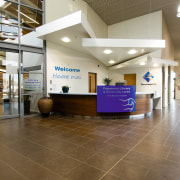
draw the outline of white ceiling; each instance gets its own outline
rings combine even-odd
[[[107,25],[111,25],[120,22],[133,18],[157,11],[162,10],[172,38],[175,48],[175,59],[179,60],[180,58],[180,37],[179,33],[180,29],[180,18],[176,17],[178,6],[180,6],[180,0],[83,0],[88,3],[92,9],[94,9],[97,14],[102,18]]]
[[[110,67],[113,64],[109,64],[109,60],[114,60],[116,65],[117,64],[136,58],[145,54],[148,54],[161,48],[165,48],[165,40],[154,40],[146,39],[148,40],[136,39],[102,39],[92,38],[94,34],[87,21],[83,14],[79,11],[69,15],[51,22],[37,28],[36,31],[37,37],[45,40],[50,41],[55,43],[72,49],[88,55],[89,58],[93,56],[100,61],[105,65]],[[128,51],[133,48],[136,48],[137,53],[132,55],[128,54]],[[111,49],[112,53],[108,55],[103,53],[103,51],[108,48]],[[64,37],[69,37],[71,41],[66,43],[61,40]]]
[[[145,39],[147,40],[137,39],[99,39],[87,38],[83,38],[83,42],[82,45],[94,56],[107,66],[112,66],[112,64],[108,64],[110,60],[114,60],[116,65],[117,64],[136,58],[135,57],[143,56],[141,55],[145,54],[148,54],[161,48],[165,48],[165,41],[163,40],[153,40]],[[110,54],[106,54],[103,52],[105,49],[109,49],[113,52]],[[128,52],[133,49],[134,49],[138,52],[134,54],[129,54]]]

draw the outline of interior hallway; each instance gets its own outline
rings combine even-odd
[[[87,180],[160,180],[164,179],[175,180],[179,180],[180,176],[180,110],[180,101],[175,101],[169,108],[162,110],[155,110],[151,117],[147,117],[138,119],[88,119],[64,117],[57,115],[53,115],[48,118],[41,118],[41,116],[29,117],[22,119],[16,119],[0,120],[0,179],[5,180]]]

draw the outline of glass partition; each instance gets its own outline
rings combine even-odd
[[[21,0],[19,5],[19,1],[14,1],[10,0],[6,1],[0,0],[0,41],[6,41],[14,43],[18,43],[18,37],[19,35],[23,37],[27,34],[34,31],[37,27],[41,26],[43,21],[42,18],[43,13],[42,8],[43,1],[41,0]],[[25,44],[27,43],[22,43]]]
[[[18,84],[18,53],[14,53],[10,52],[0,51],[0,116],[13,115],[18,115],[19,113],[19,106],[18,101],[19,97]]]
[[[5,2],[3,7],[1,3],[0,10],[0,40],[2,41],[6,41],[14,43],[18,43],[18,5],[14,3],[6,2]]]
[[[20,18],[21,24],[20,22],[21,27],[25,27],[29,28],[34,29],[37,27],[42,25],[42,12],[34,9],[22,6],[21,5]]]
[[[43,96],[43,54],[31,53],[28,51],[43,52],[38,49],[43,47],[43,40],[36,38],[35,28],[42,25],[43,6],[44,0],[0,0],[0,39],[1,43],[4,43],[3,48],[4,51],[0,51],[0,118],[6,118],[6,116],[20,116],[33,113],[38,112],[37,103],[39,98]],[[21,49],[22,45],[26,45],[23,50]],[[11,43],[19,44],[19,46],[12,44]],[[38,51],[34,48],[37,47]],[[21,68],[18,66],[21,65]]]
[[[23,67],[22,71],[23,79],[23,87],[22,92],[24,99],[24,113],[25,115],[35,113],[39,112],[38,111],[38,106],[37,108],[38,100],[39,98],[43,96],[43,55],[41,54],[27,52],[23,52]]]
[[[21,0],[21,4],[23,4],[34,8],[41,9],[42,9],[42,6],[43,0]]]

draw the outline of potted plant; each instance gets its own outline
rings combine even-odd
[[[104,83],[105,85],[109,85],[112,80],[113,79],[111,79],[107,77],[105,78],[104,79]]]
[[[63,87],[62,85],[62,89],[63,93],[68,93],[70,87],[68,85],[64,85]]]

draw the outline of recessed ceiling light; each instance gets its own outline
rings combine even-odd
[[[114,64],[116,62],[114,60],[110,60],[109,63],[110,64]]]
[[[103,52],[106,54],[111,54],[112,52],[113,51],[109,49],[105,49]]]
[[[153,64],[154,67],[158,67],[159,65],[156,63]]]
[[[136,54],[138,52],[134,49],[132,49],[128,51],[128,54]]]
[[[142,66],[146,64],[145,62],[141,62],[140,65],[142,65]]]
[[[180,7],[179,5],[177,12],[177,16],[179,19],[180,15]]]
[[[178,8],[178,12],[180,12],[180,5]]]
[[[70,42],[71,41],[70,38],[67,37],[63,37],[61,40],[64,42]]]

